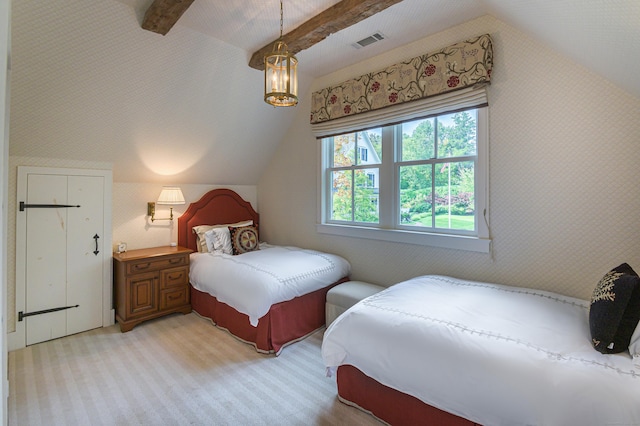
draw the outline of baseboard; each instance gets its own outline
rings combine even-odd
[[[7,350],[10,351],[18,350],[26,347],[25,339],[24,337],[24,333],[19,333],[16,331],[11,333],[7,333],[6,338],[7,336]]]

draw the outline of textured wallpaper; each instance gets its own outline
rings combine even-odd
[[[445,274],[463,278],[550,290],[588,300],[598,280],[611,268],[625,261],[640,271],[640,228],[636,213],[640,207],[636,187],[640,179],[640,100],[521,32],[488,15],[315,80],[312,91],[479,34],[490,33],[494,43],[494,69],[488,93],[490,105],[490,223],[493,251],[486,254],[319,234],[314,230],[318,219],[318,197],[319,143],[312,136],[309,124],[309,101],[300,106],[296,120],[272,161],[259,186],[262,235],[273,242],[293,244],[335,252],[346,257],[353,266],[352,278],[388,285],[422,274]]]
[[[132,6],[113,0],[28,0],[12,2],[12,19],[11,134],[10,155],[110,161],[113,165],[114,177],[126,182],[168,182],[170,176],[180,175],[181,182],[220,182],[236,184],[256,184],[269,159],[269,155],[245,155],[274,150],[294,116],[294,111],[276,111],[265,104],[262,97],[264,81],[261,73],[247,66],[246,51],[178,24],[165,36],[141,29],[135,10]],[[300,90],[308,88],[311,79],[301,74],[299,78]],[[246,126],[246,117],[251,117],[251,126]],[[219,84],[224,75],[225,84]]]

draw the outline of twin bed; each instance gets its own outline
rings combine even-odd
[[[250,204],[230,189],[215,189],[205,194],[199,201],[192,203],[178,221],[178,245],[192,249],[190,273],[192,309],[201,316],[211,319],[217,326],[228,331],[241,340],[251,344],[260,352],[279,354],[284,346],[305,337],[325,325],[325,306],[326,294],[331,287],[349,278],[350,266],[346,260],[336,255],[292,247],[281,247],[258,244],[259,216]],[[235,234],[235,242],[243,246],[247,252],[235,256],[230,249],[216,250],[201,239],[205,236],[210,237],[215,225],[229,236],[228,224],[244,232]]]
[[[341,401],[360,408],[391,424],[499,425],[640,425],[640,357],[631,358],[629,351],[606,355],[593,349],[590,335],[589,302],[544,291],[462,280],[441,276],[422,276],[392,286],[356,304],[331,324],[325,333],[322,349],[323,358],[330,373],[337,372],[338,393]]]

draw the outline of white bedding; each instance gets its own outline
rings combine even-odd
[[[273,246],[261,243],[261,249],[235,256],[221,253],[191,253],[190,280],[193,287],[200,291],[208,293],[242,313],[248,315],[252,326],[257,326],[259,319],[267,313],[272,305],[318,290],[350,274],[350,264],[343,258],[336,255],[292,247]]]
[[[640,425],[640,368],[635,368],[628,353],[604,355],[591,348],[588,316],[589,302],[548,292],[460,280],[441,276],[422,276],[393,286],[356,304],[334,322],[325,333],[322,349],[323,359],[330,372],[343,364],[350,364],[384,385],[411,395],[433,406],[484,425]]]

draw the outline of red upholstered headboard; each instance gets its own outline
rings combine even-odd
[[[259,215],[253,208],[250,203],[241,198],[237,193],[229,189],[214,189],[203,195],[199,201],[190,204],[187,210],[178,219],[178,245],[197,251],[196,241],[196,237],[192,230],[193,227],[199,225],[212,225],[232,223],[248,220],[252,220],[257,227],[259,220]]]

